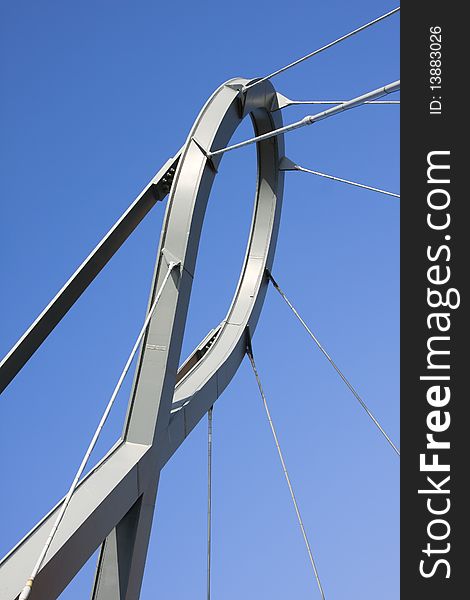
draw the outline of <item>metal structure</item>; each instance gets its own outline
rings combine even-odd
[[[248,330],[254,331],[262,307],[268,282],[265,269],[271,269],[277,237],[282,199],[284,174],[279,167],[284,154],[283,135],[257,143],[258,173],[252,224],[242,272],[227,317],[201,343],[178,370],[182,342],[204,213],[220,159],[208,156],[212,150],[225,146],[244,117],[251,116],[256,136],[268,133],[283,126],[276,93],[269,80],[243,91],[250,81],[238,78],[229,81],[216,90],[199,114],[181,151],[163,167],[134,203],[81,266],[3,361],[0,370],[2,389],[8,384],[153,205],[170,191],[149,302],[149,312],[157,294],[161,294],[157,310],[151,314],[141,347],[122,438],[76,487],[63,519],[35,576],[28,584],[26,595],[37,600],[57,597],[96,549],[102,545],[92,595],[93,600],[131,600],[139,597],[154,509],[160,470],[218,398],[235,374],[246,352]],[[0,563],[0,597],[5,600],[18,598],[46,541],[64,501],[63,499]]]
[[[67,495],[20,541],[0,563],[0,600],[49,600],[58,596],[90,557],[101,546],[92,592],[92,600],[135,600],[139,598],[156,499],[160,471],[204,415],[208,412],[208,495],[207,596],[210,600],[211,528],[212,406],[233,378],[246,353],[250,359],[321,596],[325,596],[252,353],[251,336],[259,319],[268,284],[272,283],[398,456],[399,450],[272,277],[271,272],[279,226],[285,171],[301,171],[390,196],[400,197],[391,192],[302,167],[287,159],[284,152],[284,134],[364,104],[393,104],[397,101],[376,101],[382,96],[400,90],[399,80],[347,101],[293,101],[276,92],[269,79],[400,11],[398,7],[267,76],[251,80],[235,78],[218,87],[201,110],[182,149],[164,165],[3,360],[0,364],[0,392],[4,390],[154,205],[169,194],[145,322]],[[254,143],[257,147],[257,181],[251,229],[241,274],[229,311],[219,326],[211,331],[178,369],[203,221],[211,190],[223,153]],[[122,436],[101,461],[81,480],[85,467],[126,374],[140,348]],[[297,104],[333,104],[331,108],[283,127],[281,109]],[[236,144],[228,145],[239,124],[247,115],[252,119],[255,137]]]

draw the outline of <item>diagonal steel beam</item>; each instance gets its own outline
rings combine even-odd
[[[153,482],[108,536],[102,545],[98,561],[91,599],[95,600],[104,596],[118,600],[139,598],[154,511],[158,484],[158,480]]]
[[[4,390],[78,299],[155,204],[166,196],[169,191],[169,186],[181,153],[181,149],[175,157],[168,160],[136,199],[97,245],[32,324],[3,359],[0,363],[0,393]]]

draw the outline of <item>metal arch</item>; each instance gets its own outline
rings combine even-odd
[[[268,286],[264,271],[272,265],[280,217],[284,174],[278,167],[284,152],[282,135],[257,144],[258,172],[253,219],[244,263],[236,291],[226,318],[200,345],[177,371],[203,219],[212,184],[221,158],[208,159],[207,153],[228,143],[234,131],[245,116],[250,115],[257,136],[282,126],[280,111],[276,111],[276,92],[268,80],[243,93],[243,88],[249,81],[237,77],[218,88],[201,111],[182,150],[172,162],[176,170],[164,221],[150,299],[150,304],[164,277],[169,261],[180,261],[179,272],[175,269],[163,291],[158,309],[150,321],[139,358],[122,438],[79,485],[32,589],[31,598],[35,600],[56,598],[103,540],[92,596],[96,600],[135,600],[139,596],[152,520],[160,470],[230,382],[245,354],[247,326],[254,331]],[[60,506],[61,502],[0,562],[0,598],[16,599],[26,580]],[[27,354],[31,355],[39,344],[25,334]],[[47,319],[47,308],[41,316]]]

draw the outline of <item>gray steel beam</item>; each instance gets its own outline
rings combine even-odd
[[[256,132],[270,131],[276,124],[271,113],[274,90],[264,87],[244,99],[243,113],[241,110],[239,88],[236,84],[220,88],[207,103],[189,135],[175,178],[174,194],[170,196],[165,223],[162,232],[152,291],[149,301],[150,305],[171,259],[181,260],[184,267],[179,291],[187,295],[184,305],[184,316],[179,320],[166,317],[167,325],[171,325],[172,335],[178,334],[180,351],[200,235],[205,211],[217,165],[208,163],[205,151],[219,144],[228,142],[244,115],[251,113]],[[264,270],[267,260],[271,265],[279,221],[282,180],[278,166],[284,152],[281,139],[281,153],[279,144],[260,146],[258,154],[258,182],[252,230],[238,287],[228,314],[207,352],[177,384],[183,386],[182,380],[199,381],[204,372],[202,365],[209,365],[207,373],[219,379],[214,398],[214,388],[210,381],[198,393],[204,397],[204,410],[199,412],[199,418],[206,412],[236,372],[243,356],[245,330],[251,316],[254,328],[266,291],[263,285]],[[158,361],[164,359],[165,346],[161,323],[165,318],[162,313],[162,296],[160,310],[151,321],[139,361],[124,431],[124,438],[141,443],[155,443],[161,429],[168,426],[169,412],[154,402],[156,369],[160,367],[162,375],[172,376],[166,365],[159,366]],[[116,564],[115,557],[109,556],[109,565],[102,559],[97,570],[96,581],[100,579],[100,572]],[[114,596],[106,591],[95,598],[101,600],[110,600]],[[181,442],[188,433],[187,423],[183,430]],[[176,372],[170,382],[173,390],[176,382]],[[160,397],[170,396],[162,387]],[[225,380],[219,372],[223,363]],[[183,418],[190,411],[183,410]],[[158,417],[164,420],[159,426]],[[189,384],[194,394],[194,385]]]
[[[151,209],[157,201],[162,200],[169,192],[168,179],[172,177],[172,173],[178,162],[181,151],[173,158],[168,160],[137,198],[112,227],[28,329],[3,359],[0,363],[0,393],[4,390],[82,294]]]
[[[247,326],[253,331],[259,316],[267,287],[265,269],[272,265],[279,223],[283,186],[283,173],[279,171],[279,162],[284,154],[283,137],[258,143],[258,175],[252,225],[244,263],[235,295],[226,318],[182,366],[178,377],[177,372],[198,247],[206,205],[220,159],[208,160],[207,154],[211,149],[227,143],[244,116],[250,115],[256,135],[266,133],[282,125],[280,111],[271,112],[276,93],[269,82],[257,86],[244,95],[240,91],[248,80],[235,79],[220,87],[208,101],[198,117],[181,152],[165,216],[149,304],[161,286],[169,261],[179,261],[181,269],[175,269],[162,292],[159,305],[151,320],[141,348],[123,434],[123,440],[79,486],[32,589],[31,598],[37,600],[55,598],[100,543],[106,539],[98,565],[93,596],[94,600],[138,599],[151,525],[154,499],[160,470],[226,387],[236,372],[245,352]],[[59,505],[0,563],[0,597],[11,600],[17,597],[39,552]],[[102,522],[97,523],[97,515],[102,515]],[[55,572],[60,563],[60,573]]]
[[[91,599],[96,600],[100,598],[113,598],[117,600],[132,600],[139,597],[154,512],[158,480],[153,482],[150,487],[139,499],[108,536],[102,546],[98,561]]]
[[[142,494],[138,470],[144,465],[140,461],[144,456],[148,457],[149,448],[138,444],[122,443],[110,453],[90,475],[83,480],[72,498],[69,508],[52,544],[51,548],[35,581],[31,598],[49,600],[57,597],[113,528],[129,510]],[[50,531],[61,503],[59,503],[0,563],[0,599],[11,600],[17,598],[26,581]]]

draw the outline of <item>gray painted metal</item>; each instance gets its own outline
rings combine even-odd
[[[172,177],[180,156],[181,150],[173,158],[168,160],[136,199],[97,245],[19,340],[3,359],[0,363],[0,393],[4,390],[82,294],[155,204],[168,194]]]
[[[276,130],[261,134],[247,140],[209,152],[209,155],[211,159],[222,154],[254,143],[258,143],[263,140],[298,129],[302,127],[310,125],[319,121],[367,103],[375,99],[400,90],[400,80],[371,91],[334,107],[313,115],[309,115],[300,120],[280,128]],[[276,110],[273,106],[272,110]]]
[[[122,439],[80,483],[34,584],[30,598],[36,600],[56,598],[89,557],[103,542],[92,597],[96,600],[136,600],[139,596],[160,470],[220,395],[236,373],[246,351],[246,329],[254,331],[263,303],[268,283],[265,272],[272,264],[279,225],[284,176],[278,165],[285,152],[282,135],[257,144],[258,172],[253,218],[244,264],[233,300],[226,317],[178,369],[182,342],[203,219],[211,188],[221,157],[207,158],[211,149],[226,145],[242,119],[251,116],[256,136],[282,127],[281,111],[270,112],[276,108],[276,92],[268,80],[242,94],[247,79],[236,78],[217,89],[201,111],[180,154],[174,160],[177,165],[165,217],[149,302],[150,306],[172,260],[180,261],[181,268],[174,270],[162,293],[158,308],[151,320],[141,348]],[[17,598],[43,545],[60,506],[61,502],[0,562],[0,597],[5,600]],[[26,333],[24,356],[30,356],[38,346],[37,338]],[[48,323],[50,306],[42,315]]]

